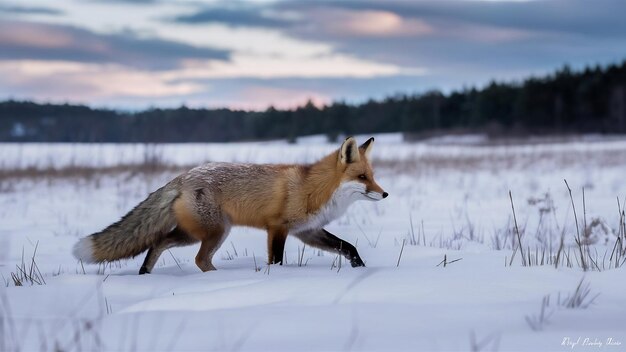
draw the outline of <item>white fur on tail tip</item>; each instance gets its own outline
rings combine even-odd
[[[86,263],[94,263],[93,250],[93,245],[91,237],[86,237],[81,239],[74,245],[73,250],[73,255],[79,260],[81,260]]]

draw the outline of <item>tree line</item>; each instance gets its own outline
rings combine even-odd
[[[604,67],[596,66],[574,71],[566,66],[547,76],[529,78],[519,82],[493,82],[482,88],[466,88],[445,94],[435,90],[416,95],[395,95],[379,101],[372,100],[356,105],[339,102],[320,108],[310,103],[292,110],[278,110],[271,107],[261,112],[224,109],[191,109],[184,106],[174,109],[151,109],[133,113],[65,104],[39,104],[34,102],[9,100],[0,103],[0,141],[75,142],[221,142],[249,140],[289,139],[312,134],[326,134],[332,140],[341,135],[390,132],[401,132],[416,138],[437,133],[462,132],[482,132],[493,136],[537,134],[592,133],[626,133],[626,61]]]

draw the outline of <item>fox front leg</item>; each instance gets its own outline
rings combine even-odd
[[[364,267],[365,265],[356,248],[348,242],[341,239],[324,229],[315,229],[294,234],[295,236],[302,240],[306,244],[324,250],[338,253],[348,259],[353,267]]]
[[[278,264],[283,265],[283,260],[284,248],[288,233],[288,231],[286,228],[279,227],[275,228],[268,228],[268,264]]]

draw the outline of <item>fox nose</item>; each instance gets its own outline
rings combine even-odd
[[[383,192],[382,197],[385,198],[389,195],[388,194],[387,192]]]

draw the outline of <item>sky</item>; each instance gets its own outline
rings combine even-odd
[[[626,59],[626,0],[548,0],[526,1],[445,0],[425,1],[329,1],[295,0],[276,1],[98,0],[0,0],[0,99],[30,99],[42,102],[87,104],[96,107],[135,110],[151,107],[175,107],[179,106],[262,110],[269,107],[292,108],[310,101],[319,106],[338,101],[354,103],[400,94],[418,94],[434,88],[446,92],[472,86],[482,86],[491,81],[516,81],[532,75],[547,74],[566,64],[575,69],[590,65],[616,63]]]

